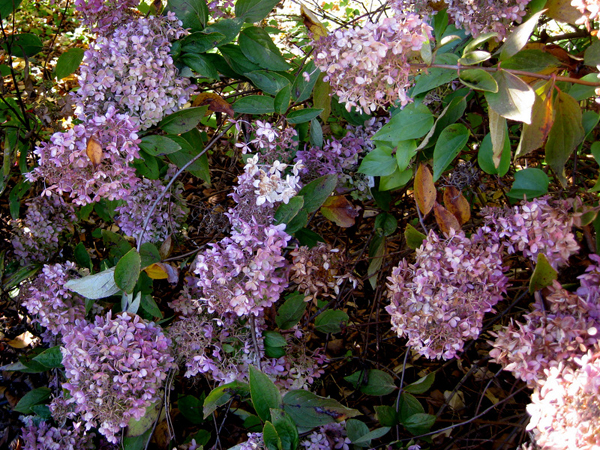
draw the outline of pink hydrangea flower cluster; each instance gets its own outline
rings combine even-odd
[[[568,201],[552,201],[547,195],[529,202],[524,202],[519,206],[501,209],[497,208],[483,208],[482,213],[486,226],[496,233],[509,253],[521,252],[536,263],[538,254],[543,253],[547,258],[552,267],[557,268],[566,265],[570,256],[578,252],[579,247],[572,232],[574,217],[569,212],[571,205]]]
[[[589,23],[590,21],[597,20],[600,14],[600,3],[596,0],[572,0],[571,5],[579,10],[584,16],[580,23]]]
[[[112,34],[101,36],[86,50],[79,77],[80,88],[74,95],[77,117],[86,122],[91,117],[104,114],[112,107],[122,113],[128,114],[140,130],[144,130],[156,124],[166,115],[176,111],[187,103],[195,89],[187,78],[180,77],[170,54],[171,42],[189,33],[181,27],[181,23],[171,11],[167,16],[135,17],[118,27]]]
[[[596,305],[600,303],[600,256],[590,253],[589,258],[594,262],[589,265],[584,274],[578,277],[580,281],[580,286],[577,290],[576,293],[586,301],[589,305]],[[600,318],[596,313],[596,311],[590,311],[590,313],[594,318],[599,319]]]
[[[103,198],[111,200],[128,198],[138,179],[135,175],[135,170],[127,164],[139,156],[138,127],[129,115],[118,113],[114,106],[110,106],[104,115],[96,115],[85,123],[77,125],[65,132],[58,132],[52,135],[49,143],[43,143],[34,150],[39,159],[39,166],[25,175],[30,182],[42,178],[48,185],[46,189],[48,196],[53,191],[59,194],[68,193],[75,204],[84,205],[98,201]],[[87,153],[88,140],[95,138],[102,148],[102,157],[99,165],[94,165]]]
[[[101,34],[105,34],[127,21],[132,19],[135,15],[135,9],[139,4],[139,0],[75,0],[74,5],[81,15],[82,23],[92,31]]]
[[[160,180],[141,179],[132,191],[130,199],[122,205],[116,208],[115,221],[125,235],[138,238],[148,214],[149,208],[164,191],[166,183],[173,174],[172,170],[170,175]],[[155,209],[142,238],[142,242],[162,242],[172,233],[176,233],[180,230],[188,215],[188,210],[182,197],[183,186],[179,183],[173,186],[173,191],[166,193]]]
[[[21,429],[24,444],[21,450],[93,450],[96,448],[93,441],[95,434],[93,433],[84,434],[81,424],[75,423],[72,428],[63,426],[59,428],[48,425],[48,423],[43,421],[37,424],[32,421],[29,425]]]
[[[85,315],[84,298],[64,287],[66,283],[73,275],[68,272],[77,270],[75,264],[70,261],[63,264],[47,265],[42,268],[42,272],[29,284],[23,287],[20,296],[22,300],[22,305],[34,319],[38,323],[53,335],[67,335],[73,328],[78,320],[84,321]]]
[[[513,372],[514,376],[533,386],[540,383],[547,369],[568,363],[576,356],[580,356],[586,352],[588,348],[597,342],[600,336],[600,323],[598,319],[600,307],[596,301],[589,303],[579,296],[563,289],[559,283],[555,282],[542,304],[541,299],[534,303],[534,311],[523,316],[524,322],[513,322],[499,331],[489,333],[497,339],[491,343],[494,347],[489,354],[495,362],[501,364],[505,370]]]
[[[324,80],[330,82],[333,91],[350,111],[354,106],[360,111],[368,113],[397,101],[404,107],[410,100],[406,92],[413,82],[409,79],[411,70],[410,61],[421,49],[424,42],[431,38],[431,27],[420,17],[414,14],[403,14],[399,11],[391,18],[385,17],[377,23],[369,21],[359,28],[340,29],[314,42],[315,65],[326,74]]]
[[[235,143],[235,146],[241,149],[242,153],[244,154],[257,152],[264,164],[272,164],[275,160],[286,163],[292,159],[293,153],[298,144],[297,139],[297,133],[293,127],[287,127],[282,130],[273,126],[268,122],[257,120],[252,123],[239,120],[231,120],[235,124],[238,131],[252,136],[247,141]]]
[[[73,226],[77,220],[73,206],[66,203],[62,197],[58,195],[36,197],[29,203],[25,217],[11,222],[15,236],[12,240],[13,249],[17,257],[23,265],[32,262],[46,262],[59,251],[61,235],[67,231],[73,231]]]
[[[401,336],[408,337],[408,345],[424,356],[431,359],[437,358],[452,359],[462,350],[465,340],[477,338],[481,330],[484,313],[493,311],[493,306],[501,300],[508,281],[503,272],[502,260],[499,243],[491,242],[480,229],[468,239],[463,232],[453,232],[445,239],[431,231],[422,245],[416,252],[416,260],[413,265],[404,260],[393,270],[388,286],[391,304],[385,308],[391,316],[392,328]]]
[[[288,264],[283,256],[283,251],[291,237],[285,231],[285,224],[264,226],[254,221],[252,222],[240,222],[229,237],[211,245],[211,248],[198,255],[194,264],[194,272],[198,279],[198,285],[202,292],[202,299],[211,313],[216,312],[217,314],[234,313],[239,316],[253,315],[257,316],[277,301],[287,286],[287,272]]]
[[[247,441],[240,443],[231,450],[266,450],[263,438],[263,432],[258,432],[256,433],[247,433]]]
[[[546,379],[534,391],[532,395],[532,403],[527,406],[527,410],[531,417],[527,429],[533,431],[537,446],[541,449],[566,449],[591,450],[600,448],[600,346],[596,345],[580,358],[575,358],[575,366],[562,366],[554,367],[546,371]]]
[[[70,333],[63,338],[63,363],[67,380],[62,387],[68,390],[71,397],[68,402],[74,405],[75,413],[79,413],[86,424],[86,429],[97,426],[100,433],[105,436],[109,442],[116,443],[121,429],[127,425],[131,419],[139,420],[151,404],[160,399],[160,390],[169,370],[174,367],[174,360],[170,353],[170,341],[155,324],[143,321],[139,316],[126,313],[122,313],[113,318],[110,311],[106,316],[97,316],[93,324],[79,321]]]
[[[500,41],[505,37],[513,22],[520,23],[526,12],[525,9],[530,0],[444,0],[448,6],[447,13],[457,28],[462,28],[468,33],[475,37],[481,34],[489,32],[497,32],[499,36],[496,40]]]
[[[338,450],[348,450],[352,447],[352,442],[348,437],[346,432],[345,423],[333,422],[319,427],[300,442],[300,448],[311,450],[330,450],[334,449]]]

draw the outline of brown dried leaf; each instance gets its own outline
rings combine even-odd
[[[224,113],[232,117],[234,116],[234,112],[231,106],[227,101],[217,94],[208,92],[205,92],[198,95],[193,101],[192,106],[196,107],[201,106],[208,105],[208,112],[217,112]]]
[[[100,164],[103,156],[103,150],[101,144],[95,136],[91,136],[88,140],[86,149],[86,153],[92,164],[96,167]]]
[[[160,256],[163,260],[169,257],[171,254],[173,250],[173,242],[172,235],[169,235],[165,241],[161,244],[159,251]]]
[[[456,217],[445,208],[436,202],[434,206],[434,212],[436,220],[439,226],[441,231],[446,234],[449,234],[450,230],[453,229],[459,231],[461,227]]]
[[[469,221],[471,215],[470,206],[467,200],[459,189],[454,186],[449,186],[444,192],[443,198],[445,207],[455,216],[461,226],[462,225]]]
[[[301,14],[303,19],[303,23],[312,34],[313,39],[316,40],[320,39],[322,37],[327,36],[328,32],[326,27],[319,21],[315,14],[311,11],[303,4],[301,4]]]
[[[14,339],[7,342],[7,344],[14,348],[21,349],[29,346],[35,339],[34,335],[28,331],[26,331]]]
[[[493,152],[492,160],[496,169],[499,167],[504,147],[504,143],[506,135],[505,131],[506,125],[506,119],[498,114],[490,107],[488,111],[489,117],[490,132]]]
[[[415,199],[419,208],[423,215],[427,215],[433,207],[436,199],[436,191],[432,175],[428,167],[424,164],[420,164],[417,170],[414,181],[414,191]]]
[[[325,217],[338,225],[338,226],[347,228],[353,226],[355,223],[355,219],[359,214],[353,205],[353,204],[348,201],[345,196],[331,196],[326,199],[321,208],[321,212]]]

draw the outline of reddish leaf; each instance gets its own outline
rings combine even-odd
[[[86,153],[95,168],[100,164],[103,156],[103,151],[102,147],[100,143],[94,135],[88,139],[86,150]]]
[[[321,213],[328,219],[332,221],[341,227],[352,227],[355,223],[355,219],[359,213],[352,204],[347,200],[345,196],[331,196],[326,199],[321,208]]]
[[[460,229],[460,225],[456,217],[444,207],[440,205],[436,202],[434,206],[434,212],[436,220],[440,228],[443,233],[448,234],[452,228],[457,231],[461,230]]]
[[[415,199],[420,210],[425,215],[427,215],[433,207],[436,199],[436,192],[432,174],[426,165],[421,164],[417,170],[414,181],[414,191]]]
[[[194,107],[207,105],[209,106],[208,111],[224,113],[232,117],[234,116],[234,111],[229,103],[220,96],[214,93],[205,92],[198,95],[194,100],[192,104]]]
[[[449,186],[445,191],[443,196],[444,204],[448,211],[454,215],[458,221],[461,226],[470,219],[471,212],[469,203],[460,190],[453,186]]]

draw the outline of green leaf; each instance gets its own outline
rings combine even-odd
[[[84,244],[80,241],[74,249],[74,255],[77,265],[84,268],[91,269],[92,265],[91,258]]]
[[[276,96],[277,93],[287,86],[290,86],[290,80],[282,75],[276,73],[263,70],[259,70],[257,71],[249,72],[245,74],[257,88],[270,95]]]
[[[339,422],[356,416],[361,414],[359,411],[345,407],[335,400],[318,396],[306,390],[295,390],[287,392],[283,398],[284,409],[289,415],[297,426],[301,428],[309,429],[334,422]]]
[[[337,333],[341,331],[342,325],[344,325],[349,321],[349,317],[344,311],[338,310],[326,310],[317,316],[315,320],[315,330],[324,333]]]
[[[331,113],[332,106],[331,87],[329,82],[322,81],[326,74],[321,73],[319,76],[317,81],[314,86],[312,102],[314,107],[324,109],[320,116],[323,122],[326,123]]]
[[[289,106],[291,99],[291,86],[287,85],[280,90],[275,97],[274,102],[274,107],[275,111],[279,114],[284,114],[287,110]]]
[[[584,57],[584,64],[588,66],[592,67],[600,65],[600,41],[596,40],[585,50]]]
[[[531,124],[532,109],[535,99],[535,93],[529,85],[516,76],[503,70],[499,70],[493,76],[498,84],[498,92],[485,92],[485,96],[490,107],[500,115],[508,119]]]
[[[149,179],[158,179],[160,175],[157,158],[141,150],[140,150],[139,154],[141,158],[134,159],[134,161],[130,163],[136,170],[137,175],[141,177],[145,177]]]
[[[32,406],[44,403],[46,400],[50,398],[52,392],[49,388],[45,387],[41,387],[32,390],[23,396],[14,408],[14,411],[19,412],[23,414],[31,414],[32,412],[31,408]]]
[[[498,32],[490,32],[481,34],[475,38],[470,41],[465,47],[463,52],[463,56],[471,52],[476,49],[481,45],[486,42],[490,41],[498,36]]]
[[[585,138],[585,134],[582,123],[582,113],[578,102],[569,95],[559,90],[553,104],[554,114],[554,121],[545,146],[546,152],[546,160],[556,175],[564,188],[568,184],[565,175],[565,165],[568,160],[575,149]]]
[[[257,27],[248,27],[241,32],[238,39],[240,47],[245,56],[252,62],[265,69],[276,71],[285,71],[291,68],[281,54],[279,50],[269,35],[264,29]]]
[[[587,99],[596,95],[596,87],[592,86],[587,86],[578,84],[574,84],[568,92],[575,100],[580,101]],[[596,83],[600,82],[600,75],[596,73],[592,73],[582,77],[581,80],[590,81]]]
[[[482,69],[468,69],[460,72],[460,81],[466,86],[476,90],[495,93],[498,92],[498,84],[491,74]]]
[[[233,110],[238,113],[247,114],[253,114],[257,115],[264,114],[269,114],[275,112],[274,102],[274,98],[269,96],[250,95],[241,98],[233,104]]]
[[[203,134],[196,127],[188,132],[180,136],[171,136],[171,138],[181,146],[183,150],[167,155],[167,156],[174,164],[181,168],[200,153],[204,150],[205,139]],[[205,152],[202,156],[189,166],[186,170],[190,173],[210,184],[210,175],[208,158]]]
[[[557,279],[558,272],[549,264],[547,257],[543,253],[539,253],[537,257],[537,263],[530,280],[529,291],[531,294],[548,286],[552,285],[553,281]]]
[[[291,111],[286,118],[289,124],[298,124],[308,122],[317,117],[318,117],[323,110],[314,108],[305,108],[303,109]]]
[[[370,176],[384,176],[393,174],[398,168],[396,158],[392,155],[393,151],[393,148],[380,144],[364,157],[359,167],[358,172]]]
[[[411,92],[411,96],[415,97],[422,93],[428,92],[435,88],[448,83],[456,79],[458,75],[456,70],[452,69],[431,68],[427,70],[427,73],[419,75],[416,79],[415,85]],[[435,64],[456,65],[458,61],[459,57],[452,53],[445,53],[441,54],[438,54],[435,60]]]
[[[363,436],[369,433],[369,429],[367,425],[361,421],[355,419],[351,419],[346,422],[346,429],[348,437],[353,444]]]
[[[181,57],[181,61],[191,69],[202,78],[206,78],[211,80],[215,80],[219,79],[219,74],[216,68],[205,55],[195,54],[185,54]]]
[[[512,31],[505,40],[499,51],[500,53],[500,61],[506,60],[517,53],[524,48],[528,41],[531,34],[537,25],[539,19],[544,11],[539,11],[531,16],[527,21],[512,30]]]
[[[363,393],[367,395],[378,396],[387,395],[395,391],[397,387],[394,383],[394,379],[386,372],[380,370],[374,369],[369,371],[365,374],[361,371],[356,372],[350,376],[344,377],[345,380],[351,383]],[[360,375],[364,375],[362,379]],[[359,381],[362,384],[358,385]]]
[[[378,278],[385,254],[386,248],[386,237],[379,233],[376,233],[369,245],[369,251],[368,255],[370,260],[367,270],[367,274],[369,282],[374,290],[376,289]]]
[[[4,20],[8,18],[19,6],[22,0],[0,0],[0,20]]]
[[[129,294],[133,293],[133,291],[138,280],[141,268],[141,258],[139,253],[134,249],[132,249],[119,260],[115,268],[114,276],[116,285],[123,291]]]
[[[402,172],[407,169],[412,159],[417,153],[417,144],[415,139],[400,141],[396,144],[396,160],[398,169]]]
[[[206,113],[208,109],[208,105],[205,106],[188,108],[173,113],[162,119],[158,126],[164,131],[170,134],[181,134],[189,131],[195,128]]]
[[[167,6],[164,11],[165,14],[170,11],[175,13],[178,19],[181,20],[183,28],[189,28],[192,32],[197,31],[201,31],[206,25],[208,18],[208,8],[205,0],[169,0]]]
[[[181,150],[181,146],[177,143],[168,137],[159,135],[149,135],[142,138],[139,146],[142,150],[151,155],[155,156],[159,156],[168,154],[176,152]]]
[[[313,61],[311,61],[307,64],[306,64],[302,73],[298,73],[292,86],[292,91],[291,91],[293,99],[298,103],[300,103],[310,98],[311,94],[316,83],[320,78],[321,74],[320,70],[316,68]],[[307,72],[310,76],[309,81],[304,80],[303,72]]]
[[[396,218],[391,214],[386,212],[382,212],[378,214],[375,220],[375,229],[381,229],[384,236],[390,236],[396,231],[398,223]]]
[[[218,43],[218,47],[229,43],[235,39],[238,35],[241,29],[243,23],[243,19],[237,18],[230,18],[226,19],[221,19],[214,23],[204,29],[204,33],[219,33],[225,37]]]
[[[272,422],[281,440],[282,448],[284,450],[294,450],[298,447],[299,439],[298,429],[289,415],[281,409],[271,409]]]
[[[60,346],[55,346],[44,351],[32,359],[50,369],[58,368],[62,368],[62,362],[63,356],[60,349]]]
[[[252,404],[258,416],[265,422],[271,420],[270,409],[272,408],[277,409],[281,407],[282,401],[280,392],[273,382],[263,373],[253,366],[249,366],[249,381]]]
[[[0,45],[0,47],[7,51],[10,51],[11,56],[24,58],[33,56],[42,51],[43,45],[39,37],[33,34],[27,33],[9,35],[5,42]]]
[[[544,195],[548,192],[549,180],[547,175],[542,170],[535,168],[526,168],[515,173],[515,180],[510,191],[507,194],[507,196],[519,200],[523,200],[525,195],[527,200]]]
[[[491,139],[491,134],[489,133],[485,136],[478,151],[478,163],[480,167],[485,173],[502,176],[506,175],[510,166],[511,158],[511,145],[508,136],[508,129],[506,129],[506,136],[504,142],[504,146],[499,166],[496,168],[493,161],[493,151]]]
[[[533,49],[527,49],[519,52],[507,60],[502,62],[502,68],[516,70],[525,70],[531,72],[537,73],[553,67],[559,67],[561,63],[556,57],[549,53]]]
[[[479,64],[491,58],[491,54],[486,51],[477,50],[479,51],[475,51],[464,53],[462,57],[458,60],[458,64],[463,65],[474,65]],[[461,70],[460,74],[462,79],[463,72]]]
[[[412,395],[409,393],[403,392],[400,397],[398,412],[398,418],[401,423],[403,423],[410,417],[416,414],[424,413],[424,409],[420,402]]]
[[[109,297],[120,292],[120,288],[116,285],[114,275],[115,269],[114,267],[93,275],[89,275],[82,278],[69,280],[65,284],[66,288],[88,299],[99,299]]]
[[[288,203],[282,203],[277,209],[274,215],[275,224],[280,224],[282,223],[289,224],[290,222],[298,213],[304,206],[304,198],[301,196],[295,196],[290,199]],[[294,232],[286,229],[286,231],[290,234]]]
[[[52,417],[52,413],[49,407],[50,406],[43,404],[45,405],[35,405],[31,407],[31,411],[36,415],[45,420],[50,420]]]
[[[135,437],[143,435],[148,431],[151,430],[158,417],[161,410],[162,399],[160,398],[147,407],[143,416],[138,420],[131,418],[128,424],[126,436],[131,437]]]
[[[323,133],[321,125],[317,119],[312,119],[310,127],[310,143],[314,146],[319,147],[323,147]]]
[[[384,427],[392,427],[398,424],[398,420],[396,412],[395,407],[384,405],[379,406],[374,406],[378,422]]]
[[[161,262],[161,257],[158,248],[153,244],[149,242],[143,243],[140,248],[141,268],[147,267],[154,263]]]
[[[146,432],[139,436],[126,436],[123,438],[122,447],[123,450],[145,450],[146,445],[149,440],[153,430],[150,428]]]
[[[72,48],[61,54],[57,61],[55,71],[55,75],[57,79],[62,79],[75,72],[79,67],[84,55],[84,50],[80,48]]]
[[[288,330],[295,326],[300,320],[306,310],[307,304],[304,300],[304,295],[298,292],[294,292],[286,296],[286,299],[283,304],[279,307],[275,321],[278,327],[282,330]]]
[[[354,445],[364,447],[370,447],[372,439],[378,439],[386,435],[390,431],[390,427],[382,427],[373,430],[365,434],[356,440],[352,441]]]
[[[185,53],[192,53],[199,54],[204,53],[209,50],[216,47],[219,43],[225,39],[225,35],[217,32],[207,32],[206,31],[192,33],[181,40],[181,51]]]
[[[306,185],[296,194],[304,197],[304,205],[303,210],[309,214],[317,211],[333,191],[337,185],[337,175],[333,174],[329,174],[316,179]]]
[[[396,189],[404,186],[410,182],[413,177],[413,170],[409,168],[401,172],[397,167],[391,175],[381,176],[379,186],[380,191],[386,191]]]
[[[270,421],[266,421],[262,431],[263,439],[265,446],[268,450],[282,450],[282,442],[280,437],[274,425]]]
[[[273,9],[279,2],[279,0],[238,0],[235,5],[235,15],[238,17],[243,18],[245,22],[254,23],[263,20]]]
[[[407,224],[404,234],[407,245],[413,250],[421,247],[422,243],[426,239],[426,235],[420,232],[414,228],[411,224]]]
[[[433,178],[434,182],[438,180],[441,175],[465,146],[469,138],[470,132],[463,124],[452,124],[445,128],[440,135],[434,149],[433,158]]]
[[[404,391],[409,393],[416,394],[422,394],[429,390],[433,383],[435,379],[435,372],[432,372],[427,375],[414,382],[407,386],[405,386]]]
[[[243,399],[249,395],[250,391],[249,384],[237,381],[233,381],[233,382],[220,386],[212,390],[204,400],[203,409],[203,416],[205,419],[209,416],[219,407],[225,404],[235,395],[240,395]]]
[[[392,143],[392,147],[396,146],[401,141],[419,138],[425,135],[430,130],[434,123],[434,118],[431,112],[425,105],[413,103],[407,106],[397,114],[391,118],[391,120],[376,133],[372,137],[372,141],[383,141]]]
[[[154,318],[163,319],[163,314],[161,310],[158,306],[153,298],[151,294],[142,294],[141,299],[140,307]]]
[[[295,232],[294,235],[301,245],[311,248],[315,246],[320,242],[326,242],[320,235],[313,231],[306,228],[302,228]],[[307,214],[304,212],[305,216]]]
[[[203,399],[199,399],[192,395],[186,395],[186,396],[179,398],[177,402],[179,410],[184,417],[189,421],[194,424],[200,424],[204,422],[205,418],[202,413],[203,403]]]
[[[404,427],[413,435],[419,435],[424,434],[430,431],[431,427],[435,424],[436,416],[428,414],[422,413],[412,415],[405,420],[401,422]]]
[[[243,53],[238,45],[229,44],[219,47],[219,50],[230,67],[234,71],[240,75],[244,75],[246,73],[256,71],[262,69],[258,65],[251,62]]]

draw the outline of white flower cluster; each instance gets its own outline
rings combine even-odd
[[[245,174],[250,178],[255,178],[252,185],[257,189],[253,192],[257,194],[256,205],[259,206],[267,202],[271,204],[278,202],[288,203],[291,198],[294,197],[300,188],[300,182],[299,171],[304,167],[301,160],[292,166],[292,174],[285,175],[285,179],[282,178],[282,173],[287,169],[288,165],[275,161],[266,173],[258,164],[258,154],[248,160],[245,167]]]

